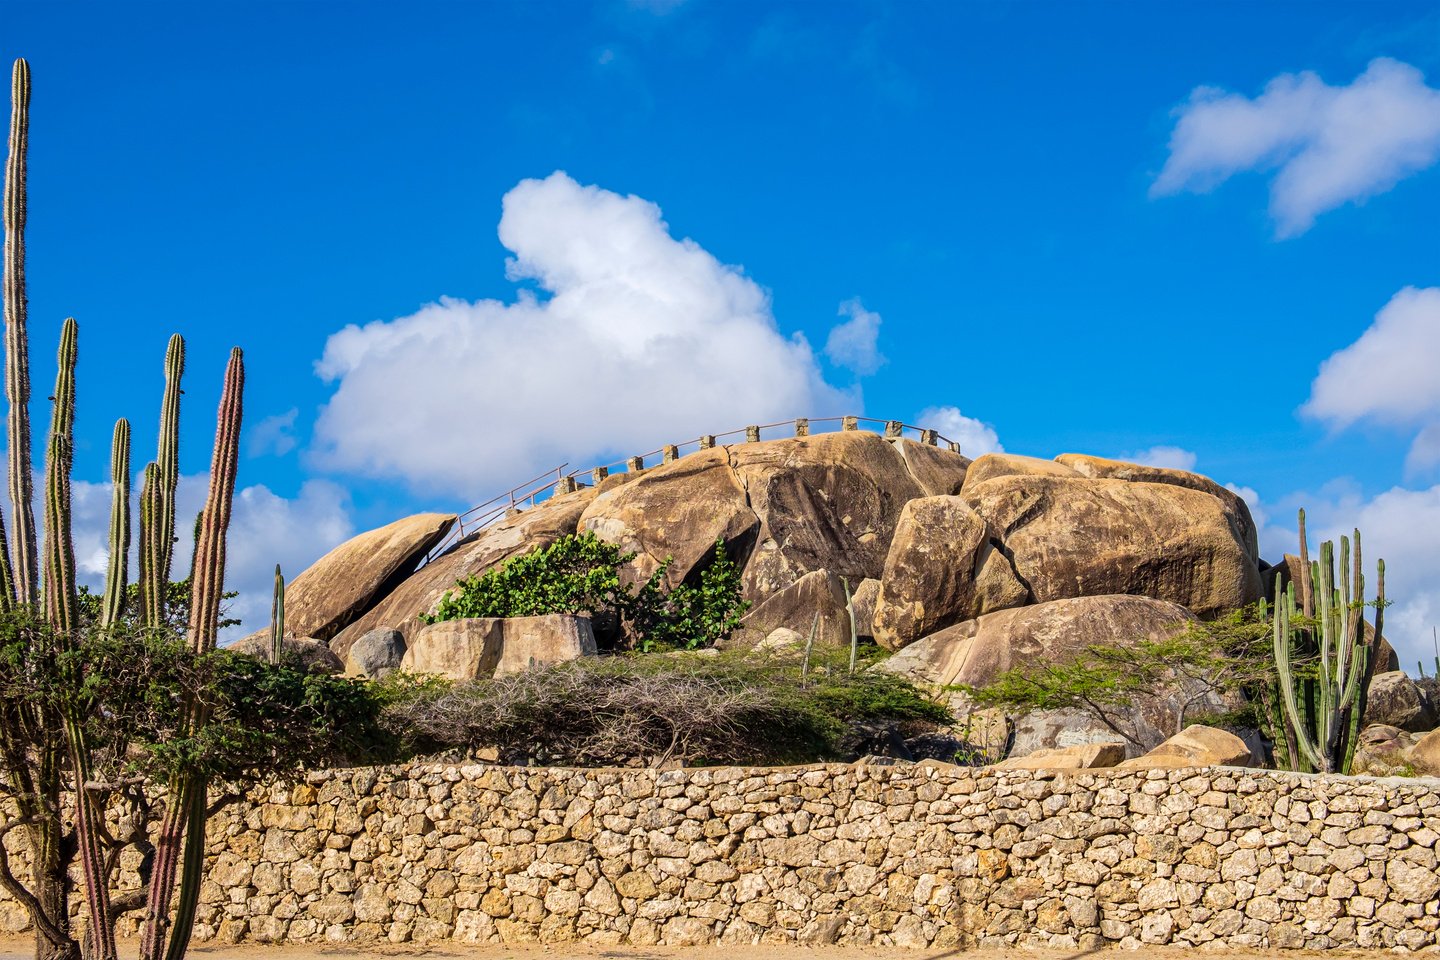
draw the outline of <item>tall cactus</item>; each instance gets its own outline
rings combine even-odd
[[[1282,595],[1277,576],[1277,598],[1271,626],[1281,703],[1287,727],[1286,739],[1310,767],[1321,772],[1349,772],[1365,711],[1368,688],[1383,627],[1385,561],[1377,563],[1377,598],[1373,638],[1365,635],[1365,580],[1362,569],[1361,537],[1358,529],[1353,532],[1353,559],[1350,538],[1340,537],[1338,580],[1334,543],[1328,540],[1321,545],[1319,561],[1310,562],[1303,509],[1299,517],[1302,563]],[[1315,659],[1314,674],[1300,675],[1295,668],[1297,656]]]
[[[76,627],[76,586],[72,530],[70,473],[73,460],[73,436],[78,328],[72,317],[63,323],[58,358],[58,371],[54,394],[45,468],[45,562],[44,593],[46,618],[58,635],[70,634]]]
[[[123,418],[116,421],[112,441],[111,464],[112,498],[109,538],[109,553],[100,624],[103,629],[108,629],[118,622],[123,612],[128,575],[128,555],[131,537],[130,504],[130,423]]]
[[[174,551],[178,478],[179,417],[181,386],[185,363],[185,343],[177,333],[169,340],[165,360],[165,388],[162,402],[156,461],[146,466],[141,498],[142,512],[139,589],[143,617],[148,625],[158,628],[163,622]]]
[[[9,484],[14,513],[13,572],[17,602],[33,605],[38,602],[38,570],[34,516],[30,426],[28,408],[30,395],[25,274],[25,230],[27,214],[27,169],[29,110],[31,87],[29,65],[24,59],[16,59],[12,75],[12,110],[4,198],[4,307],[6,360],[5,381],[8,404]]]
[[[275,570],[270,642],[270,663],[279,664],[282,658],[285,622],[285,581],[281,567],[278,563]]]

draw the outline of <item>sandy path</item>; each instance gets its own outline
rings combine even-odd
[[[1222,953],[1226,960],[1274,960],[1277,951],[1227,949],[1222,951],[1172,948],[1151,948],[1139,951],[1083,951],[912,949],[885,947],[733,946],[713,947],[609,947],[574,944],[509,946],[443,944],[386,946],[314,945],[206,945],[194,946],[189,953],[196,960],[390,960],[419,957],[452,960],[555,960],[574,957],[595,960],[786,960],[943,960],[964,956],[985,960],[1092,960],[1101,952],[1130,960],[1211,960]],[[33,942],[27,939],[0,939],[0,960],[33,960]],[[1359,958],[1374,960],[1385,951],[1325,951],[1326,959]],[[1315,960],[1320,952],[1284,950],[1287,960]],[[121,957],[134,956],[134,945],[121,944]]]

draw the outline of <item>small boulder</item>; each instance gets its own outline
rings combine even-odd
[[[771,596],[748,612],[740,622],[744,629],[768,635],[778,628],[785,627],[798,632],[804,639],[809,637],[811,628],[815,626],[815,642],[817,646],[848,647],[850,640],[850,624],[843,586],[840,579],[827,571],[819,570],[804,575],[791,585]],[[735,646],[725,642],[724,647]]]
[[[499,618],[465,618],[424,625],[412,635],[410,643],[402,658],[401,669],[411,673],[439,675],[458,682],[493,676],[500,661],[504,640],[504,620]]]
[[[863,640],[874,638],[874,622],[875,608],[881,586],[881,580],[870,578],[865,578],[852,588],[851,602],[854,614],[857,636]]]
[[[1421,737],[1411,750],[1409,754],[1410,763],[1417,772],[1425,776],[1440,777],[1440,729],[1428,733]]]
[[[1040,749],[1022,757],[1009,758],[993,765],[994,769],[1037,770],[1070,770],[1114,767],[1125,758],[1126,746],[1121,742],[1097,742],[1060,748]]]
[[[1418,685],[1402,671],[1396,670],[1376,674],[1371,678],[1364,720],[1369,724],[1383,724],[1414,732],[1427,731],[1435,727],[1435,720]]]
[[[504,676],[597,654],[597,648],[589,617],[566,614],[550,614],[537,616],[503,619],[503,638],[501,654],[493,676]]]
[[[345,666],[339,657],[324,644],[312,638],[287,636],[282,640],[282,653],[286,658],[297,657],[302,666],[311,672],[330,674],[344,673]],[[227,648],[233,652],[268,661],[270,657],[271,647],[270,632],[266,630],[250,635]]]
[[[380,628],[367,632],[350,647],[346,658],[348,675],[380,679],[400,669],[407,646],[403,635],[399,630]]]
[[[963,499],[955,495],[912,499],[902,510],[885,564],[874,612],[874,636],[878,644],[893,651],[947,626],[998,610],[1024,605],[1029,593],[1002,551],[996,548],[997,536],[986,521]]]
[[[1227,731],[1201,725],[1194,725],[1169,738],[1143,756],[1124,761],[1117,766],[1127,769],[1179,768],[1221,766],[1253,766],[1253,758],[1249,746],[1239,737]]]
[[[753,648],[757,653],[764,652],[775,654],[803,651],[806,644],[806,637],[794,630],[787,627],[779,627],[772,631]]]

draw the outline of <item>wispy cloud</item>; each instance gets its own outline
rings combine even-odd
[[[1330,86],[1312,71],[1276,76],[1255,99],[1209,86],[1197,87],[1175,113],[1178,118],[1169,143],[1170,156],[1151,189],[1152,196],[1211,190],[1235,174],[1245,171],[1272,171],[1270,209],[1278,237],[1296,236],[1308,230],[1319,213],[1385,192],[1401,180],[1440,160],[1440,91],[1426,85],[1424,75],[1414,67],[1389,58],[1377,58],[1348,86]]]
[[[1149,448],[1120,454],[1118,459],[1127,462],[1161,468],[1193,471],[1197,461],[1197,456],[1194,452],[1172,445],[1157,445]]]
[[[298,441],[294,431],[299,408],[292,408],[283,413],[265,417],[245,429],[247,455],[254,457],[270,454],[282,456],[296,448]]]
[[[973,458],[989,453],[1000,452],[1004,450],[993,427],[977,419],[966,416],[956,406],[938,406],[924,409],[917,414],[915,425],[936,430],[943,436],[959,444],[964,455]]]
[[[825,354],[832,363],[860,375],[873,374],[886,362],[886,358],[878,351],[878,336],[882,320],[879,314],[865,309],[858,298],[841,303],[838,315],[851,318],[835,327],[829,333],[825,347]]]

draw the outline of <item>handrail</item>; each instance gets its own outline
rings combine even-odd
[[[718,440],[744,434],[747,443],[759,441],[761,431],[795,426],[794,436],[809,436],[811,424],[840,422],[842,431],[858,430],[861,423],[883,424],[885,438],[900,438],[907,431],[920,433],[922,442],[931,445],[945,445],[955,452],[960,452],[959,444],[944,437],[936,431],[898,421],[851,415],[834,417],[798,418],[767,424],[750,425],[722,433],[704,435],[676,444],[668,444],[642,454],[590,468],[565,472],[568,462],[538,475],[458,515],[455,523],[447,535],[429,552],[419,565],[423,567],[474,533],[507,516],[533,506],[558,493],[570,492],[599,483],[615,468],[624,467],[628,473],[645,470],[645,461],[658,455],[667,463],[681,456],[681,449],[693,445],[700,449],[716,447]],[[581,478],[589,473],[590,483]]]

